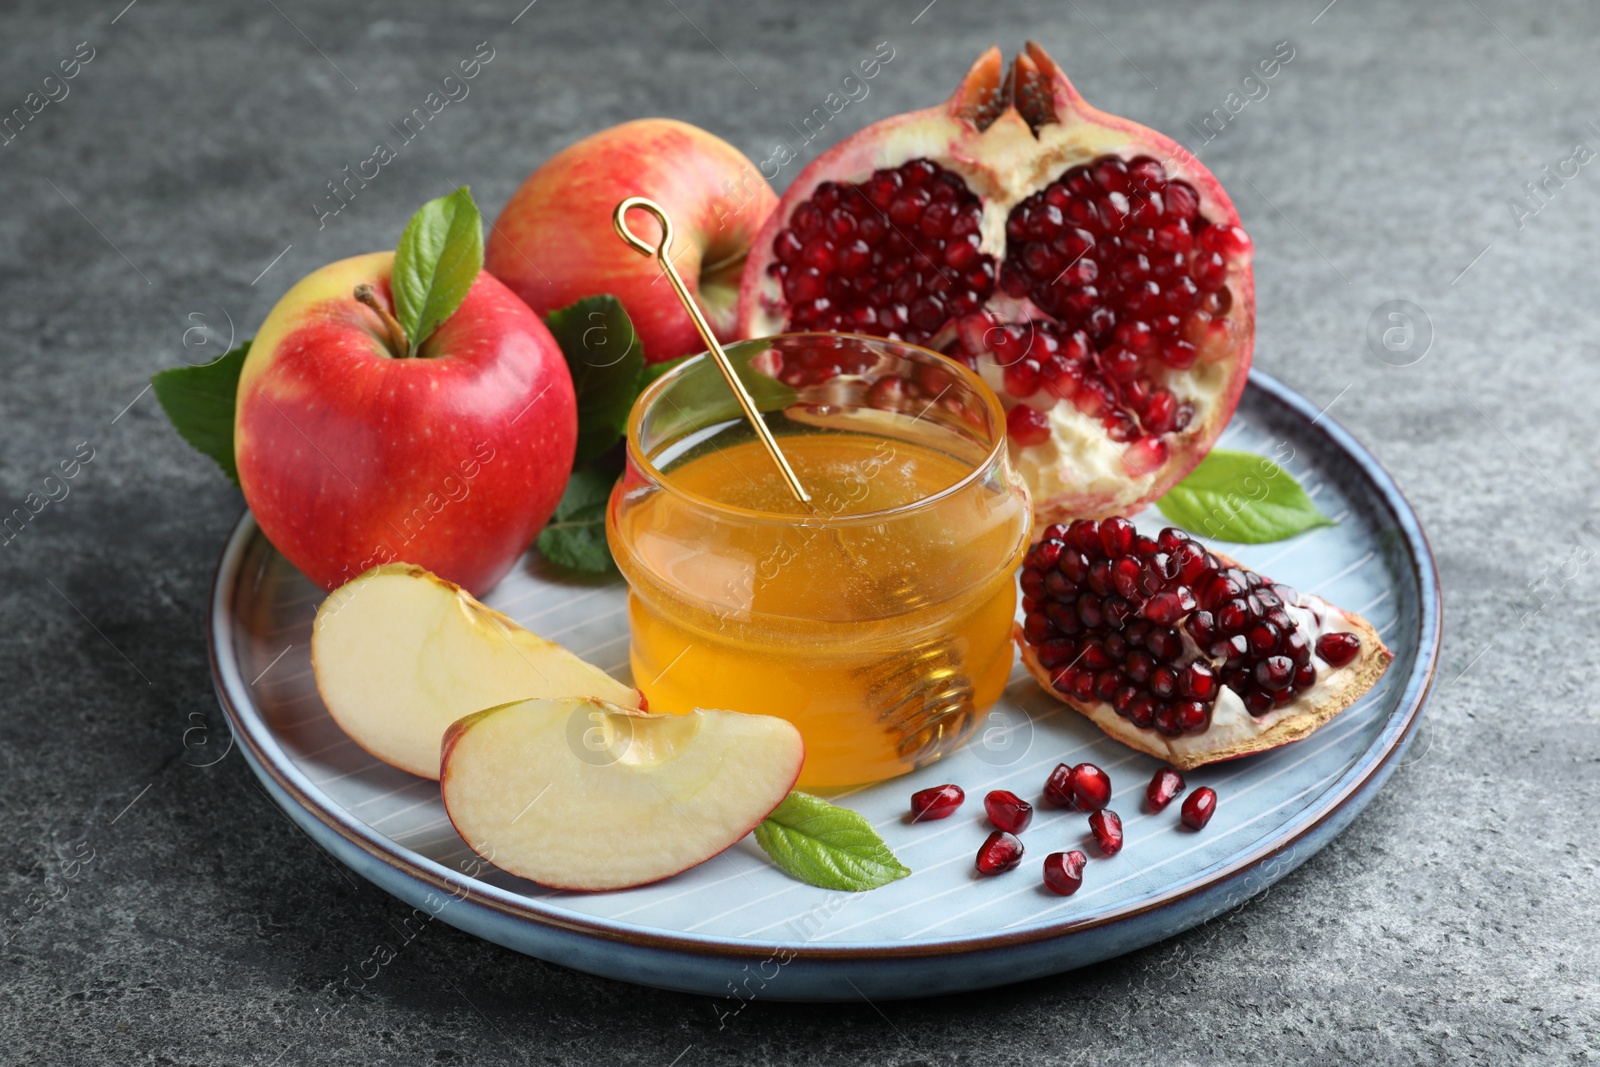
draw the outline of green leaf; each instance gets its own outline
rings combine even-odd
[[[693,357],[692,354],[661,362],[646,365],[640,383],[641,392],[665,374]]]
[[[461,304],[483,266],[483,243],[481,217],[468,189],[465,185],[449,195],[427,202],[409,221],[396,248],[391,284],[396,316],[410,341],[411,353],[415,353],[440,324],[447,320]]]
[[[755,839],[777,865],[797,879],[822,888],[849,891],[868,891],[911,874],[910,869],[901,864],[863,816],[803,792],[792,792],[755,830]]]
[[[563,566],[590,573],[614,573],[616,569],[606,540],[605,519],[607,504],[615,480],[614,476],[583,470],[574,470],[552,519],[541,532],[536,543],[538,550],[549,560]]]
[[[625,434],[630,410],[642,387],[643,353],[629,317],[620,302],[608,293],[582,299],[550,313],[546,322],[566,358],[576,391],[579,426],[576,462],[581,464],[606,452]]]
[[[153,376],[151,382],[158,400],[180,436],[199,452],[212,458],[235,485],[239,484],[233,445],[234,417],[239,376],[251,343],[247,341],[206,365],[170,368]]]
[[[743,420],[743,414],[733,393],[713,364],[708,362],[674,387],[674,402],[655,416],[654,428],[666,440],[729,419]],[[789,406],[799,399],[795,389],[749,363],[750,358],[768,347],[765,338],[728,345],[730,358],[738,369],[740,379],[759,409],[768,411]],[[650,366],[646,372],[647,384],[677,365],[677,361]]]
[[[1213,539],[1237,543],[1263,543],[1282,540],[1314,528],[1333,525],[1333,521],[1323,515],[1293,476],[1269,459],[1250,453],[1214,449],[1185,479],[1158,501],[1159,510],[1170,520],[1195,533]]]

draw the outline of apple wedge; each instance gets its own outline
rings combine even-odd
[[[793,724],[772,716],[701,710],[684,715],[651,714],[592,699],[550,698],[509,703],[467,716],[450,727],[443,742],[441,789],[446,810],[457,831],[478,854],[508,872],[554,888],[592,891],[624,888],[654,882],[704,862],[739,841],[785,799],[798,777],[804,757],[804,743]]]
[[[542,697],[592,697],[637,709],[644,702],[641,694],[565,649],[526,630],[501,613],[488,608],[459,587],[417,566],[397,563],[378,566],[334,591],[320,606],[313,628],[312,659],[317,687],[334,720],[363,748],[386,763],[426,778],[439,778],[441,742],[449,725],[464,715],[506,702]]]

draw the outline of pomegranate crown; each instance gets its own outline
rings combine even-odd
[[[1058,122],[1060,112],[1084,106],[1084,101],[1053,59],[1035,42],[1029,41],[1007,68],[999,46],[993,46],[982,54],[965,75],[949,102],[949,110],[953,116],[970,124],[981,133],[1008,111],[1015,111],[1036,135],[1042,126]]]

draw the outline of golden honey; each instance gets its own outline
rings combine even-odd
[[[807,403],[806,389],[752,389],[773,408],[768,422],[812,502],[797,501],[759,441],[739,420],[687,417],[686,402],[705,394],[669,378],[641,398],[641,405],[671,405],[669,423],[696,428],[648,454],[635,429],[651,425],[637,410],[630,434],[630,469],[612,499],[608,531],[617,560],[628,580],[632,673],[653,711],[683,713],[700,706],[776,715],[794,722],[807,744],[802,786],[833,787],[887,779],[940,756],[964,740],[977,716],[997,700],[1012,667],[1011,624],[1015,607],[1014,569],[1028,539],[1027,497],[1005,464],[1003,426],[991,393],[932,354],[874,341],[889,350],[878,370],[898,370],[909,383],[918,362],[932,361],[941,374],[922,389],[896,390],[902,410],[845,403]],[[860,370],[852,383],[828,385],[825,398],[865,399],[875,376]],[[940,382],[969,394],[929,416],[922,396]],[[732,349],[749,371],[751,345]]]

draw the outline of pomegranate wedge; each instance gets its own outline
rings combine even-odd
[[[1367,621],[1316,596],[1298,593],[1209,550],[1182,531],[1168,527],[1156,539],[1138,534],[1125,518],[1050,526],[1025,558],[1021,580],[1025,618],[1015,631],[1024,664],[1039,682],[1110,735],[1183,770],[1271,748],[1305,737],[1369,691],[1393,657]]]

